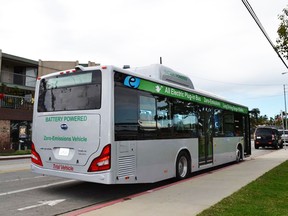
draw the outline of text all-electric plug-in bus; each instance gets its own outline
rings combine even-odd
[[[243,159],[245,154],[250,154],[251,150],[249,131],[249,116],[247,107],[227,101],[223,99],[202,91],[195,90],[191,81],[188,77],[162,65],[152,65],[131,69],[124,69],[112,66],[83,67],[78,65],[75,69],[49,74],[38,78],[36,86],[33,120],[32,171],[37,173],[106,184],[145,183],[158,181],[175,177],[179,179],[185,178],[192,172]]]

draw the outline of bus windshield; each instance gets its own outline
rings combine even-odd
[[[38,112],[68,111],[77,110],[81,110],[100,109],[101,105],[101,71],[99,70],[87,72],[61,75],[53,77],[47,78],[42,79],[40,85],[39,89],[38,108]]]

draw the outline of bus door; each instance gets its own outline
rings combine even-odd
[[[203,107],[202,108],[199,112],[198,129],[199,133],[198,146],[199,153],[198,151],[199,159],[199,167],[203,165],[210,164],[213,162],[213,113],[211,108]]]
[[[250,129],[250,125],[249,116],[247,115],[248,116],[243,116],[243,120],[244,142],[244,152],[246,156],[251,155],[251,144]]]

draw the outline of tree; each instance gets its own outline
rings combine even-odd
[[[282,125],[282,118],[280,115],[276,115],[275,118],[270,117],[270,120],[267,115],[260,115],[260,111],[259,108],[254,108],[249,112],[250,120],[250,126],[252,131],[254,131],[257,126],[262,125],[272,125],[277,127],[281,127]]]
[[[278,19],[280,20],[280,24],[277,31],[279,38],[276,39],[276,44],[277,42],[276,48],[279,53],[282,54],[283,57],[288,60],[288,6],[285,6],[287,7],[283,9],[282,14],[278,15]]]
[[[251,129],[254,131],[258,124],[258,119],[260,114],[260,110],[257,108],[253,108],[250,112],[250,119]]]

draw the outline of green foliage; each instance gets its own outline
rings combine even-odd
[[[277,45],[276,46],[277,51],[285,58],[288,60],[288,6],[285,6],[287,7],[283,9],[282,14],[278,15],[278,19],[280,20],[280,24],[277,31],[278,35],[278,37],[276,40]]]
[[[237,192],[226,198],[217,204],[197,215],[200,216],[226,216],[259,215],[273,215],[278,216],[287,215],[288,210],[287,199],[288,194],[287,190],[288,184],[288,160],[280,165],[249,184],[241,189]]]
[[[252,131],[254,131],[257,126],[262,125],[268,125],[281,126],[282,122],[282,120],[278,121],[279,119],[276,115],[274,120],[274,118],[268,118],[267,115],[260,115],[260,110],[257,108],[253,108],[250,112],[250,126]]]
[[[3,152],[0,152],[0,156],[7,156],[18,155],[22,155],[31,154],[31,150],[27,149],[29,150],[15,150],[17,151],[11,150]]]

